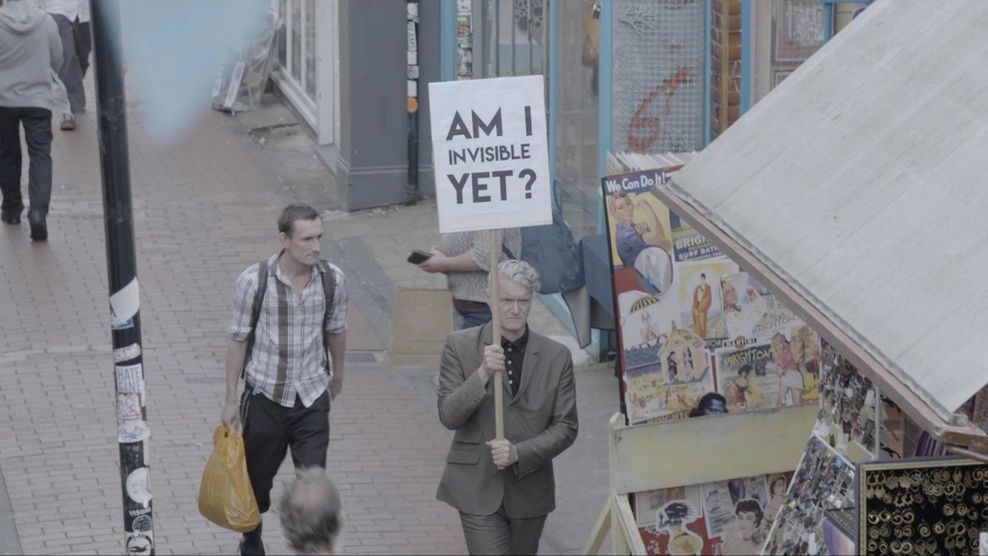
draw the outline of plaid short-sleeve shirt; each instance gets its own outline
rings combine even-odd
[[[332,364],[324,347],[322,326],[325,312],[325,299],[320,266],[313,267],[309,280],[301,292],[294,291],[289,279],[283,275],[277,263],[279,254],[268,259],[268,281],[258,321],[252,353],[247,354],[246,379],[258,393],[285,407],[294,407],[296,394],[307,408],[327,389],[332,374]],[[251,311],[257,286],[258,263],[245,270],[238,278],[234,286],[233,317],[228,331],[231,338],[238,341],[246,341],[250,330]],[[330,333],[345,331],[348,294],[345,276],[337,266],[329,264],[329,270],[335,273],[335,288],[331,311],[326,323],[326,331]]]

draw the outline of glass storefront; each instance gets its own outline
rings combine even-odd
[[[317,78],[316,73],[317,56],[316,51],[316,0],[278,0],[283,25],[278,35],[278,62],[275,77],[284,92],[296,108],[312,127],[316,127]]]
[[[611,115],[612,135],[611,150],[615,152],[632,152],[654,154],[691,151],[703,147],[706,48],[705,41],[706,1],[702,0],[614,0],[613,5],[613,79],[611,85],[613,96]]]
[[[598,69],[600,40],[599,24],[593,0],[559,1],[556,7],[555,64],[553,75],[557,78],[553,105],[555,113],[553,118],[555,145],[555,192],[565,220],[577,239],[599,233],[601,198],[598,165],[599,158],[598,99],[599,88]]]
[[[546,63],[546,49],[545,0],[474,0],[472,7],[474,21],[479,23],[473,27],[474,78],[533,75],[543,74]]]
[[[460,0],[458,7],[459,22],[458,38],[471,37],[467,44],[471,62],[469,70],[461,63],[457,71],[458,78],[479,78],[544,74],[549,79],[559,80],[549,90],[556,94],[548,103],[552,112],[549,119],[555,141],[555,160],[550,162],[555,172],[555,200],[576,238],[598,233],[600,201],[598,174],[598,150],[597,51],[599,36],[592,0],[556,1],[555,20],[550,22],[549,0],[474,0],[467,6]],[[550,24],[555,26],[554,33],[550,33]],[[554,50],[548,43],[554,38]],[[464,48],[459,48],[461,62]],[[554,51],[554,58],[550,59],[550,49]],[[468,29],[461,28],[468,22]]]
[[[757,101],[778,85],[801,64],[816,52],[832,36],[838,32],[867,7],[871,0],[847,2],[812,0],[756,0],[754,4],[754,48],[752,80],[753,102]]]

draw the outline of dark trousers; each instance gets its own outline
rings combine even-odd
[[[515,519],[508,517],[502,505],[496,513],[488,515],[479,515],[460,512],[461,522],[468,550],[471,555],[537,555],[541,535],[547,516],[524,519]]]
[[[265,395],[254,395],[253,389],[248,386],[241,398],[241,414],[248,475],[261,513],[267,512],[271,504],[270,495],[274,478],[290,446],[293,462],[296,468],[316,466],[325,468],[329,441],[329,424],[330,396],[328,390],[309,407],[304,407],[297,396],[294,407],[288,408],[270,400]]]
[[[50,152],[52,138],[51,123],[52,113],[47,109],[32,107],[0,107],[0,192],[2,196],[0,207],[4,212],[20,214],[24,207],[22,197],[20,184],[22,160],[19,128],[23,124],[28,152],[30,158],[28,187],[30,204],[33,211],[40,211],[43,216],[48,213],[52,184],[52,164]]]
[[[83,79],[89,66],[89,56],[92,48],[90,22],[71,21],[63,15],[52,14],[57,24],[63,49],[63,62],[58,71],[58,76],[66,87],[72,113],[81,113],[85,111],[86,102]]]

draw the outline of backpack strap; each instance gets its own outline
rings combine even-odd
[[[323,344],[327,359],[327,371],[331,361],[328,347],[326,326],[330,318],[333,307],[333,302],[335,297],[336,283],[335,273],[326,260],[320,259],[319,264],[322,271],[321,275],[323,286],[325,301],[325,310],[322,325]]]
[[[245,378],[247,364],[252,356],[252,350],[255,342],[256,330],[266,290],[266,286],[268,277],[268,262],[266,258],[258,264],[257,288],[254,297],[251,314],[250,325],[251,329],[248,335],[247,340],[246,354],[241,372],[241,378]]]

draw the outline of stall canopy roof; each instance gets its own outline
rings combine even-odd
[[[944,420],[988,382],[988,65],[988,1],[880,0],[875,2],[739,121],[673,177],[670,191],[790,285],[793,290],[900,380]]]

